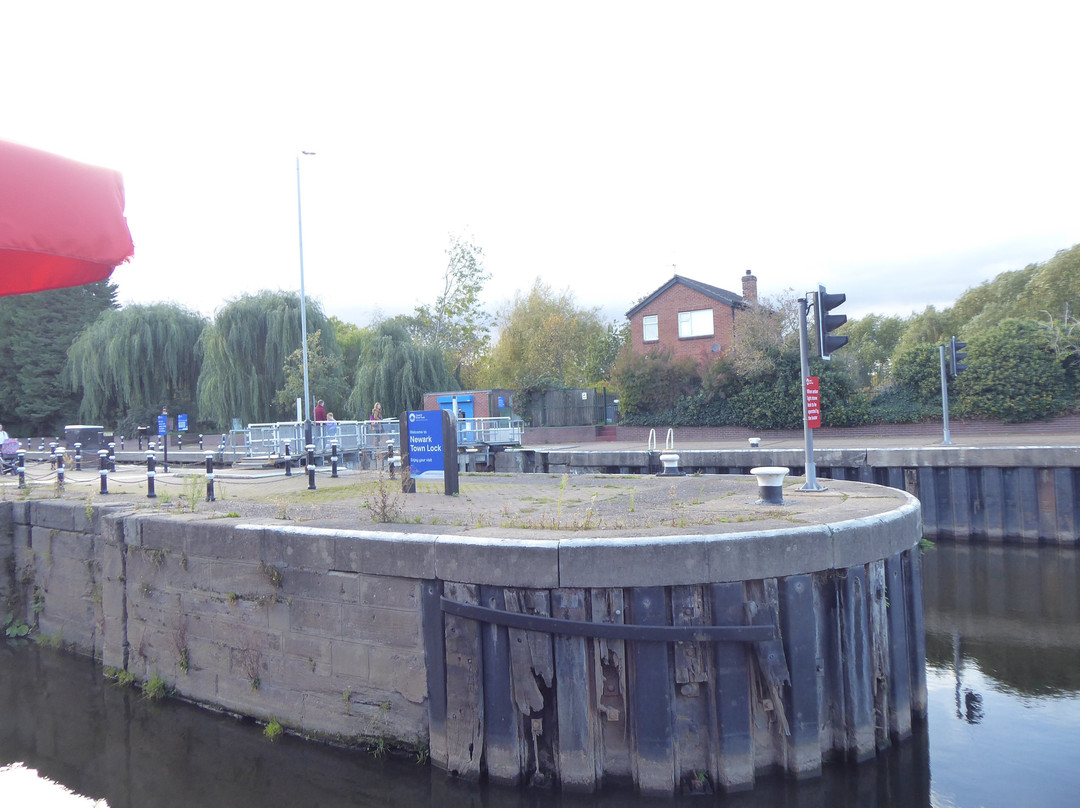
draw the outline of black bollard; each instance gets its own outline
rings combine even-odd
[[[49,443],[50,459],[50,470],[55,470],[56,466],[56,461],[57,443],[54,441]]]
[[[108,494],[107,480],[109,467],[108,454],[108,450],[102,449],[98,451],[99,459],[100,494],[104,495]]]
[[[284,454],[285,476],[292,476],[292,463],[290,453],[290,446],[289,442],[285,442],[284,447]]]
[[[392,441],[387,441],[387,462],[389,473],[389,479],[395,479],[394,454],[394,450]]]
[[[147,444],[150,448],[146,455],[147,461],[147,498],[156,498],[155,486],[156,468],[156,461],[153,449],[153,443]]]
[[[82,462],[81,449],[82,445],[81,442],[76,442],[74,445],[75,449],[75,453],[76,471],[82,471],[81,460]]]
[[[109,469],[112,473],[116,471],[116,465],[115,448],[116,444],[114,442],[110,442],[108,451],[109,459]]]
[[[331,444],[331,461],[332,469],[331,478],[338,478],[338,448],[337,441],[333,440]]]
[[[120,450],[124,452],[125,437],[126,436],[122,435],[120,437]]]
[[[215,501],[214,484],[214,476],[213,453],[206,453],[205,456],[207,486],[206,501],[211,502]]]
[[[18,486],[20,489],[25,488],[25,450],[19,448],[18,453],[18,473],[19,481]]]
[[[182,451],[183,432],[179,432],[177,438],[177,450]]]
[[[200,432],[199,437],[199,447],[200,451],[204,451],[204,436]]]
[[[308,490],[316,490],[315,477],[315,467],[314,456],[315,446],[311,444],[306,445],[307,468],[309,485],[308,486]]]
[[[56,466],[57,478],[57,487],[61,490],[64,488],[65,480],[64,457],[63,450],[57,449],[54,458]]]

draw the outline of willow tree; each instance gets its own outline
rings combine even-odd
[[[159,303],[106,310],[78,336],[69,349],[63,375],[70,389],[83,393],[79,413],[83,423],[111,424],[129,433],[135,425],[149,425],[149,418],[164,406],[180,412],[189,410],[193,404],[200,367],[196,347],[207,322],[202,316],[172,304]]]
[[[375,402],[381,402],[384,416],[389,417],[409,409],[418,409],[422,406],[424,393],[454,389],[455,380],[447,368],[442,350],[434,346],[422,347],[416,344],[403,324],[397,321],[383,321],[364,336],[356,372],[356,380],[348,402],[349,410],[353,413],[362,415],[370,412]]]
[[[263,291],[228,302],[201,335],[199,346],[203,359],[196,393],[201,417],[226,428],[234,417],[245,423],[274,421],[294,415],[276,401],[276,394],[286,383],[285,365],[288,358],[302,344],[299,294],[279,291]],[[323,351],[339,353],[333,328],[318,305],[308,300],[306,308],[308,333],[322,329]]]

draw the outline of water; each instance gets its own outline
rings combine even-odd
[[[458,783],[409,757],[377,758],[285,737],[271,744],[254,723],[175,702],[149,703],[133,690],[107,686],[96,663],[32,645],[0,645],[0,767],[16,761],[92,800],[105,799],[112,808],[223,806],[246,808],[272,806],[448,806],[598,808],[719,804],[736,808],[775,806],[877,808],[1055,808],[1080,804],[1080,586],[1078,552],[1070,549],[941,545],[925,555],[929,716],[911,740],[863,766],[829,766],[822,780],[799,784],[779,778],[762,778],[753,792],[712,798],[643,799],[618,789],[590,796],[559,796],[551,792],[481,787]],[[28,804],[13,776],[0,772],[0,806]],[[71,808],[92,803],[71,795],[33,803]]]

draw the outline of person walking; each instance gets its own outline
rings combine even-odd
[[[324,401],[319,399],[314,410],[314,420],[316,423],[326,421],[327,411],[325,407]]]

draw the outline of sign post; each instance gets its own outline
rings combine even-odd
[[[821,424],[820,395],[819,378],[815,376],[807,376],[805,382],[805,394],[806,416],[807,426],[811,429],[819,428]]]
[[[417,479],[441,479],[444,483],[444,494],[456,495],[459,489],[458,480],[456,419],[448,412],[440,410],[408,411],[399,418],[403,456],[402,463],[409,467],[409,478],[403,477],[403,492],[415,493],[415,484],[410,481]]]
[[[168,474],[168,459],[167,455],[168,449],[168,438],[167,434],[168,428],[168,422],[167,409],[163,409],[162,413],[157,418],[158,436],[163,439],[164,450],[163,463],[163,471]]]
[[[799,332],[800,342],[801,372],[804,392],[802,398],[804,429],[805,484],[799,489],[805,491],[826,491],[818,482],[816,476],[816,468],[813,453],[813,436],[809,408],[809,379],[814,378],[817,427],[820,425],[820,402],[817,393],[817,377],[809,377],[809,352],[807,319],[808,305],[807,298],[799,298],[800,310]]]

